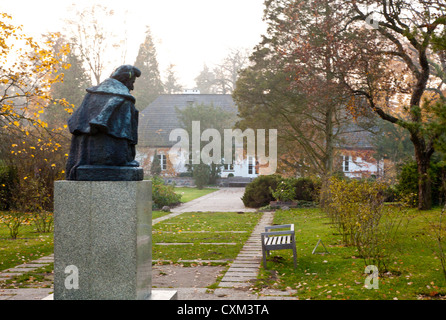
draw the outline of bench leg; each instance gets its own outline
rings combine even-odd
[[[297,269],[297,257],[296,248],[294,244],[293,248],[293,252],[294,264],[294,268]]]
[[[267,268],[266,254],[265,250],[266,251],[263,247],[262,249],[263,264],[265,271]]]

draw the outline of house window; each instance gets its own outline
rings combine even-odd
[[[162,154],[156,156],[158,157],[160,164],[161,170],[163,171],[167,169],[167,159],[166,155]]]
[[[343,156],[343,171],[345,172],[349,172],[349,156]]]
[[[248,157],[248,174],[258,174],[258,162],[256,162],[254,157]]]

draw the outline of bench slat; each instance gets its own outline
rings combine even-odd
[[[270,237],[266,237],[264,240],[265,245],[271,246],[272,245],[279,245],[290,244],[292,243],[291,236],[289,235],[287,236],[282,236]]]

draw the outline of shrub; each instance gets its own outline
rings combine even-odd
[[[396,187],[396,192],[397,190],[398,195],[406,195],[411,193],[418,194],[418,178],[417,165],[415,161],[406,163],[402,167],[400,173],[398,176],[398,183]]]
[[[50,190],[46,182],[41,178],[32,177],[27,179],[22,179],[15,185],[12,199],[13,203],[12,208],[19,211],[24,211],[36,213],[40,212],[44,210],[50,211],[52,207],[53,197],[52,190]]]
[[[176,194],[174,190],[174,186],[170,185],[165,185],[164,180],[160,177],[156,176],[152,178],[152,195],[153,207],[158,210],[164,206],[169,206],[177,204],[180,202],[181,196],[180,194]]]
[[[274,190],[270,187],[269,188],[273,197],[276,201],[281,201],[285,202],[294,200],[296,197],[295,189],[293,183],[294,182],[290,179],[285,179],[279,182]]]
[[[317,201],[319,196],[318,195],[318,191],[320,188],[319,184],[313,181],[312,179],[308,178],[300,178],[296,179],[292,179],[294,188],[295,190],[295,199],[299,200],[312,201]]]
[[[339,180],[333,177],[330,182],[329,190],[331,198],[328,207],[329,214],[332,220],[337,226],[343,237],[343,244],[354,244],[359,231],[360,231],[366,226],[374,229],[375,224],[379,222],[380,217],[384,203],[384,194],[385,186],[381,184],[357,180]]]
[[[426,243],[426,247],[430,247],[434,253],[434,254],[438,255],[444,278],[446,279],[446,228],[444,222],[444,218],[446,211],[446,206],[444,206],[436,219],[437,220],[429,221],[429,227],[427,230],[427,236],[429,240]],[[435,239],[435,244],[433,247],[431,239]]]
[[[37,211],[32,213],[34,224],[38,233],[47,233],[52,231],[54,226],[54,218],[53,213],[45,210],[40,210],[42,211]]]
[[[186,171],[188,172],[182,172],[178,174],[178,177],[192,177],[192,172]]]
[[[13,200],[13,191],[14,187],[18,182],[18,176],[17,169],[12,166],[1,165],[0,168],[0,210],[9,210],[12,204]]]
[[[211,174],[210,167],[211,166],[202,163],[200,164],[193,165],[193,176],[195,184],[198,189],[202,189],[209,183]]]
[[[399,197],[406,197],[409,195],[413,195],[414,199],[413,205],[415,208],[418,204],[418,176],[417,165],[414,160],[403,165],[400,173],[398,176],[398,183],[396,187],[396,190]],[[444,203],[445,191],[443,185],[444,184],[443,177],[445,168],[444,167],[444,163],[432,160],[428,172],[429,178],[431,181],[432,203],[434,205],[438,205]]]
[[[10,211],[6,212],[0,212],[0,222],[4,224],[8,229],[10,234],[11,239],[17,239],[17,237],[20,231],[21,227],[25,225],[29,225],[31,221],[30,214],[19,211]]]
[[[328,208],[330,217],[341,233],[344,245],[355,245],[361,257],[363,258],[366,265],[376,265],[381,272],[386,271],[388,266],[386,265],[391,253],[391,247],[395,244],[396,232],[402,224],[403,219],[407,218],[407,206],[400,204],[398,214],[391,216],[392,211],[384,205],[386,185],[378,181],[342,180],[332,178],[329,189],[331,198]]]
[[[246,207],[255,208],[259,208],[268,205],[272,201],[274,201],[274,198],[272,194],[271,189],[275,190],[278,184],[282,179],[280,175],[266,175],[264,176],[260,176],[256,178],[250,183],[246,186],[244,196],[243,194],[242,201]]]
[[[314,207],[314,202],[318,200],[320,187],[318,183],[309,178],[284,178],[279,175],[275,174],[274,175],[260,176],[255,179],[246,187],[244,196],[242,198],[245,206],[255,208],[266,206],[272,201],[288,201],[295,200],[311,202]]]

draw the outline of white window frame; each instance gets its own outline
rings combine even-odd
[[[343,156],[343,162],[342,164],[343,172],[350,172],[350,156]]]
[[[167,168],[167,159],[166,155],[162,154],[158,154],[157,156],[160,162],[161,171],[165,171]]]
[[[258,175],[258,169],[256,165],[256,158],[252,156],[249,156],[248,159],[248,174],[251,175],[253,174]]]

